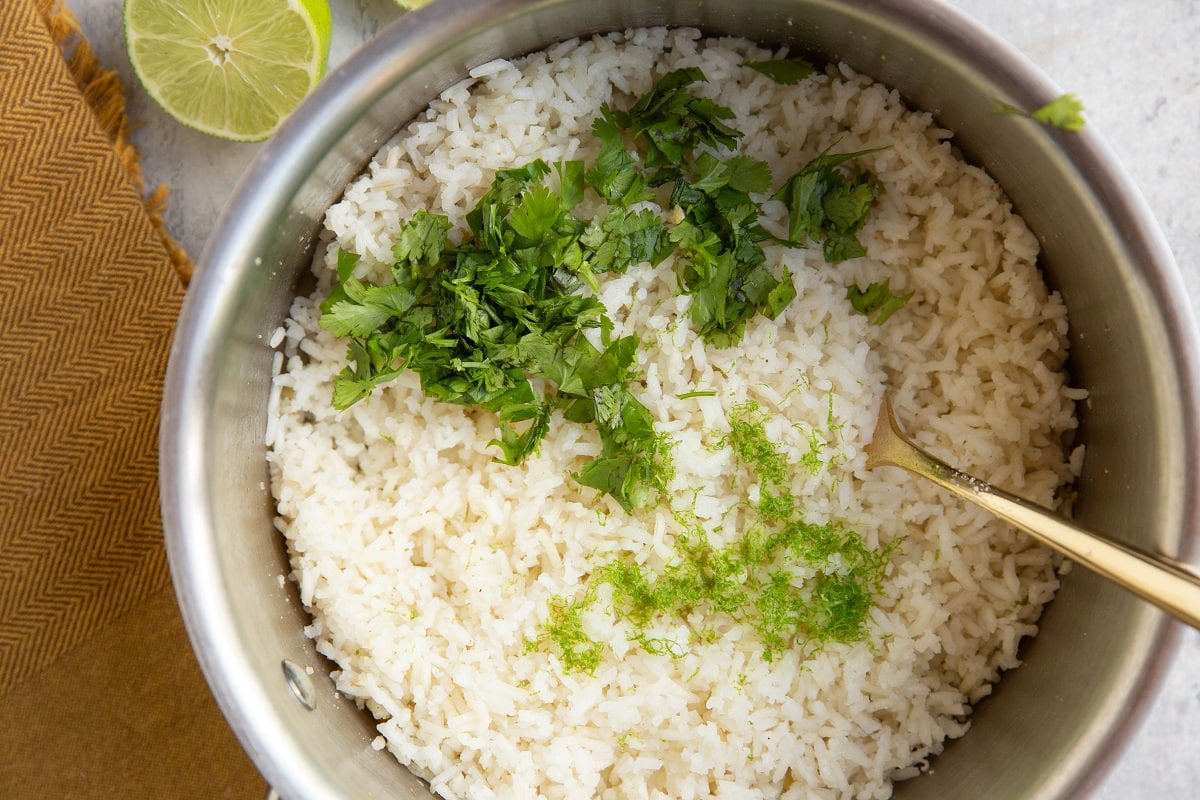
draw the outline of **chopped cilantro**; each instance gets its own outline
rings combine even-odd
[[[620,211],[593,230],[569,213],[583,193],[583,165],[570,162],[556,166],[564,191],[556,194],[543,181],[552,167],[538,160],[519,168],[497,172],[493,185],[467,217],[472,236],[457,247],[447,242],[450,221],[420,210],[404,224],[394,247],[393,283],[376,286],[352,278],[353,257],[339,257],[344,278],[323,304],[321,326],[350,340],[347,366],[334,380],[334,405],[345,409],[407,368],[420,374],[423,392],[436,399],[495,412],[498,419],[498,462],[517,466],[533,453],[549,429],[552,413],[557,407],[577,421],[595,422],[600,432],[604,453],[579,471],[580,482],[611,495],[628,511],[646,504],[655,490],[663,490],[672,473],[669,438],[656,431],[648,411],[626,388],[634,373],[637,340],[629,336],[609,342],[600,351],[581,333],[588,328],[612,329],[602,303],[581,293],[583,285],[597,283],[592,269],[620,270],[647,257],[657,244],[658,230],[652,218]],[[547,382],[545,390],[534,390],[533,377]]]
[[[637,160],[627,150],[621,136],[621,129],[613,119],[610,111],[604,106],[600,116],[593,121],[593,134],[602,144],[594,166],[585,173],[586,182],[593,187],[597,193],[611,205],[622,207],[653,198],[653,193],[647,188]]]
[[[664,225],[659,215],[648,209],[633,212],[618,207],[611,211],[602,219],[592,222],[583,233],[579,242],[591,251],[591,271],[598,273],[608,272],[623,273],[631,266],[652,260],[659,249],[663,236]]]
[[[714,148],[733,148],[742,134],[724,123],[735,115],[732,111],[709,100],[689,94],[684,87],[706,79],[699,68],[692,67],[673,71],[663,76],[648,93],[639,98],[628,111],[602,108],[601,115],[610,119],[644,145],[646,166],[660,171],[653,176],[652,185],[663,182],[662,178],[674,168],[682,167],[700,144]]]
[[[419,211],[404,223],[394,244],[390,283],[375,285],[353,277],[357,255],[338,253],[338,284],[322,305],[321,326],[348,340],[347,365],[334,381],[333,403],[344,410],[405,370],[417,372],[427,397],[496,413],[498,462],[517,466],[537,450],[558,410],[569,421],[597,426],[603,451],[574,474],[579,483],[611,496],[627,511],[644,507],[673,477],[672,440],[656,430],[650,413],[631,392],[637,344],[632,336],[609,341],[613,323],[594,294],[604,273],[621,273],[637,263],[659,263],[674,253],[680,289],[692,296],[689,318],[705,341],[723,347],[739,341],[747,321],[759,314],[775,319],[797,294],[787,269],[777,275],[766,259],[761,243],[773,239],[761,226],[758,196],[769,196],[773,179],[766,163],[732,152],[742,134],[727,124],[734,112],[686,90],[705,76],[694,67],[670,72],[627,110],[603,106],[592,127],[601,149],[592,166],[573,160],[550,165],[540,159],[497,172],[489,190],[466,216],[469,235],[458,245],[448,239],[453,224],[445,216]],[[857,237],[879,190],[866,173],[847,173],[842,166],[862,153],[830,154],[826,151],[775,192],[789,206],[789,242],[820,241],[830,261],[864,254]],[[573,215],[589,187],[606,203],[606,210],[587,223]],[[656,186],[670,191],[673,225],[640,203],[654,198]],[[793,60],[766,69],[794,78],[802,66]],[[600,330],[601,349],[582,335],[587,328]],[[558,190],[546,180],[554,171]]]
[[[745,66],[767,76],[777,83],[785,85],[794,85],[811,76],[815,71],[814,65],[808,60],[798,57],[792,57],[765,61],[749,62],[745,63]]]
[[[1082,115],[1085,106],[1073,95],[1065,94],[1032,112],[1032,118],[1040,122],[1069,131],[1077,131],[1082,129],[1086,122]]]
[[[1053,127],[1072,132],[1081,130],[1087,122],[1082,114],[1084,107],[1081,101],[1073,94],[1065,93],[1030,113],[1005,102],[996,100],[995,113],[1023,116]]]
[[[913,292],[903,295],[894,295],[890,289],[890,279],[886,279],[882,282],[873,282],[864,290],[853,284],[847,290],[847,298],[855,310],[868,316],[875,325],[881,326],[898,310],[904,306],[913,296]]]
[[[808,240],[821,243],[826,261],[835,262],[866,255],[866,250],[856,237],[869,215],[879,191],[878,184],[866,173],[857,171],[847,175],[840,168],[847,162],[875,150],[833,154],[826,151],[821,153],[785,182],[774,196],[786,204],[789,212],[789,240],[798,244]]]
[[[750,195],[770,192],[772,174],[765,163],[743,155],[717,156],[735,146],[742,134],[724,123],[734,115],[731,110],[686,92],[689,85],[706,80],[701,70],[694,68],[670,72],[626,111],[604,107],[592,130],[603,142],[597,166],[587,174],[590,183],[602,197],[624,196],[625,187],[670,185],[672,206],[682,210],[683,219],[668,228],[657,243],[653,263],[674,250],[684,263],[678,271],[681,288],[694,297],[690,317],[703,338],[720,346],[738,342],[747,320],[761,312],[775,318],[793,297],[790,274],[776,276],[766,263],[760,243],[769,237],[759,224],[760,206]],[[641,163],[625,148],[625,133],[643,155]]]

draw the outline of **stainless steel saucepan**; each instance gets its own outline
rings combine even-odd
[[[212,236],[187,297],[170,361],[161,428],[162,499],[171,567],[186,623],[205,674],[232,727],[267,780],[288,800],[348,798],[429,798],[428,789],[385,753],[372,750],[373,724],[366,714],[335,694],[326,663],[301,632],[307,620],[293,587],[280,577],[288,572],[283,540],[274,529],[263,443],[272,354],[267,342],[308,268],[323,213],[382,143],[444,89],[483,61],[530,52],[570,36],[648,25],[689,25],[713,34],[734,34],[844,62],[897,88],[911,105],[932,112],[964,153],[998,179],[1044,245],[1043,269],[1070,309],[1073,381],[1089,390],[1080,435],[1088,450],[1074,513],[1080,524],[1177,557],[1189,555],[1200,523],[1200,468],[1188,453],[1199,443],[1197,340],[1175,267],[1151,216],[1095,131],[1067,133],[992,112],[997,99],[1032,110],[1060,92],[1017,53],[947,5],[925,0],[440,0],[386,29],[326,80],[258,156]],[[1174,636],[1162,613],[1084,570],[1074,570],[1042,619],[1041,632],[1024,650],[1025,665],[1008,675],[977,709],[970,732],[937,757],[932,772],[898,786],[897,798],[1047,799],[1083,796],[1126,738],[1158,680]]]

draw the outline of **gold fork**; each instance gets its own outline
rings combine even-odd
[[[929,479],[959,496],[987,510],[1074,561],[1113,581],[1193,627],[1200,628],[1200,576],[1182,564],[1165,557],[1148,553],[1079,527],[1058,514],[990,485],[953,467],[923,451],[900,431],[889,397],[885,394],[871,442],[866,448],[868,469],[886,465],[897,466]]]

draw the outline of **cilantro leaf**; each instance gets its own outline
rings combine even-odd
[[[822,206],[827,222],[832,229],[840,231],[851,231],[857,229],[870,213],[878,193],[878,186],[868,180],[859,180],[849,181],[836,174],[831,179],[831,185],[823,200]]]
[[[1040,122],[1068,131],[1077,131],[1083,128],[1085,124],[1085,120],[1082,115],[1084,108],[1083,104],[1073,95],[1068,93],[1062,95],[1031,113],[1032,118]]]
[[[1072,132],[1081,130],[1087,122],[1083,116],[1084,106],[1076,96],[1070,93],[1066,93],[1031,112],[1026,111],[1003,101],[995,100],[995,113],[1026,117],[1049,126]]]
[[[391,352],[383,352],[361,341],[356,340],[351,342],[348,351],[349,366],[345,367],[334,382],[333,404],[336,409],[343,410],[369,395],[376,387],[393,379],[403,369],[393,367],[394,359]]]
[[[784,276],[767,294],[767,316],[772,319],[776,318],[791,302],[796,296],[796,291],[789,272],[785,271]]]
[[[509,406],[500,415],[499,423],[500,437],[488,443],[499,447],[503,455],[498,461],[509,466],[516,466],[522,463],[537,447],[549,430],[551,412],[550,405],[546,403],[534,403],[527,406]],[[518,432],[512,425],[512,421],[523,421],[532,420],[523,432]]]
[[[789,238],[794,244],[809,240],[823,244],[823,253],[827,261],[834,262],[865,255],[865,249],[855,236],[869,215],[879,191],[878,184],[866,173],[858,172],[846,175],[838,168],[848,161],[874,151],[874,149],[840,154],[821,153],[785,182],[774,196],[785,203],[789,212]]]
[[[619,208],[611,211],[603,219],[591,223],[580,238],[580,242],[585,248],[585,256],[594,271],[623,273],[632,265],[653,260],[664,228],[661,218],[649,209],[633,212]]]
[[[540,243],[553,228],[561,211],[562,200],[543,184],[537,184],[521,195],[520,202],[511,212],[508,223],[519,238],[517,242],[523,242],[528,245]]]
[[[338,336],[366,336],[394,317],[401,316],[414,304],[415,298],[412,293],[394,284],[380,287],[366,285],[351,276],[342,286],[344,299],[336,300],[322,314],[320,325]]]
[[[601,142],[601,148],[593,167],[585,173],[587,182],[609,205],[626,206],[645,200],[652,199],[653,195],[648,188],[635,158],[626,150],[620,127],[614,119],[611,109],[604,104],[599,115],[593,122],[593,133]]]
[[[452,226],[448,218],[443,215],[433,215],[421,208],[402,229],[392,249],[393,256],[397,261],[420,265],[436,264],[439,259],[446,235]]]
[[[360,254],[354,253],[339,249],[337,256],[337,261],[336,270],[339,284],[344,284],[352,275],[354,269],[361,257]]]
[[[834,263],[867,255],[866,249],[852,232],[831,229],[826,234],[822,247],[823,254],[827,261]]]
[[[905,295],[896,295],[891,292],[888,278],[881,282],[873,282],[864,290],[855,285],[847,287],[847,298],[855,310],[866,315],[876,326],[882,326],[894,313],[905,305],[913,295],[912,291]]]
[[[713,148],[733,148],[742,134],[722,121],[734,117],[732,111],[705,98],[697,97],[684,91],[690,84],[707,80],[701,69],[692,67],[675,70],[663,76],[647,94],[643,96],[627,111],[613,110],[611,116],[614,122],[631,133],[635,140],[643,142],[646,148],[645,163],[650,168],[679,167],[698,145],[706,145]],[[652,183],[661,181],[667,173],[659,172]]]
[[[627,511],[646,506],[653,492],[665,492],[669,481],[675,476],[671,454],[672,438],[656,431],[649,411],[621,385],[612,385],[596,388],[591,406],[593,417],[601,434],[602,455],[586,464],[574,476],[580,483],[610,495]]]
[[[747,62],[744,66],[759,72],[780,84],[787,85],[795,85],[815,73],[815,67],[810,61],[799,57],[792,57],[765,61]]]
[[[585,165],[583,161],[573,160],[564,162],[556,162],[554,166],[559,178],[562,210],[569,211],[573,209],[583,200],[585,192]]]
[[[729,172],[728,186],[732,189],[746,193],[765,193],[770,190],[772,177],[769,166],[765,162],[746,156],[732,156],[725,162]]]

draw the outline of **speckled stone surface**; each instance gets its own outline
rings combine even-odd
[[[1099,131],[1145,197],[1177,259],[1193,309],[1200,313],[1200,165],[1197,154],[1200,124],[1200,0],[1152,0],[1143,3],[1112,0],[953,0],[953,4],[1019,49],[1066,91],[1072,91],[1085,102],[1089,124]],[[224,143],[191,131],[167,119],[136,87],[123,48],[117,0],[67,0],[103,61],[121,73],[130,91],[130,116],[142,124],[134,137],[142,151],[147,181],[170,183],[172,194],[166,221],[173,234],[194,257],[198,257],[224,203],[260,146]],[[1096,800],[1153,800],[1200,797],[1200,632],[1183,630],[1178,651],[1139,730],[1093,795]],[[332,62],[337,63],[399,14],[391,0],[331,0],[335,22]]]

